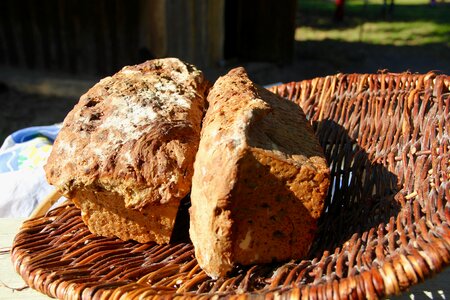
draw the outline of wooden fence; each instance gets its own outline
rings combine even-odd
[[[294,28],[295,0],[286,1],[284,5],[272,0],[246,1],[232,0],[58,0],[0,0],[0,65],[29,69],[67,72],[72,74],[91,75],[105,75],[113,73],[125,65],[137,63],[156,57],[174,56],[203,67],[212,67],[224,59],[237,58],[252,60],[287,61],[292,54]]]

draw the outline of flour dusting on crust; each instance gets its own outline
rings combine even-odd
[[[151,203],[165,203],[185,196],[189,192],[193,160],[198,146],[200,127],[208,84],[201,72],[194,67],[174,58],[152,60],[139,65],[125,67],[114,75],[103,79],[85,94],[66,118],[46,169],[49,181],[67,194],[78,188],[95,187],[123,194],[128,206],[138,208]]]

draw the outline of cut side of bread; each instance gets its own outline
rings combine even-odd
[[[193,66],[174,58],[152,60],[138,65],[125,67],[115,75],[103,79],[88,91],[65,119],[45,168],[48,181],[81,208],[83,220],[92,232],[106,236],[116,236],[124,240],[133,239],[140,242],[155,241],[159,243],[168,243],[180,200],[190,192],[193,164],[199,141],[201,121],[204,113],[205,99],[209,85],[202,73]]]
[[[124,203],[123,198],[120,194],[109,192],[101,192],[90,189],[78,189],[73,194],[72,201],[81,209],[83,222],[88,226],[90,231],[99,235],[109,237],[115,236],[123,240],[134,240],[143,243],[154,241],[159,244],[168,243],[172,234],[172,230],[178,207],[178,202],[172,201],[164,205],[150,205],[138,210],[127,208]]]
[[[209,107],[203,122],[199,149],[196,156],[191,194],[190,225],[190,236],[195,248],[195,254],[201,268],[212,278],[224,276],[237,264],[247,265],[302,258],[306,255],[313,241],[317,227],[317,220],[321,216],[329,184],[329,170],[321,148],[308,121],[299,106],[272,93],[252,82],[243,68],[236,68],[217,80],[208,96]]]

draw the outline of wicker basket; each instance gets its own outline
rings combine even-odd
[[[387,74],[341,74],[273,87],[273,91],[298,103],[303,109],[312,123],[324,149],[331,168],[332,184],[317,238],[307,259],[275,265],[260,265],[244,268],[236,268],[229,278],[212,280],[199,268],[194,257],[192,244],[186,243],[174,243],[167,245],[141,244],[96,236],[90,233],[81,221],[80,212],[72,205],[57,208],[45,216],[25,222],[14,242],[12,257],[16,269],[30,286],[52,297],[94,299],[140,299],[153,296],[177,296],[198,297],[227,296],[243,298],[259,296],[282,296],[309,299],[378,298],[399,293],[440,271],[449,264],[450,254],[450,137],[450,76],[432,74]]]

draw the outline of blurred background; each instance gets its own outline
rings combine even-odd
[[[30,126],[45,125],[61,122],[82,94],[101,78],[113,74],[125,65],[136,64],[152,58],[174,56],[196,65],[203,70],[209,80],[213,81],[232,67],[242,65],[246,67],[252,79],[260,84],[295,81],[340,73],[375,73],[382,69],[397,72],[409,71],[424,73],[429,71],[450,74],[450,3],[440,0],[286,0],[282,1],[266,0],[78,0],[1,0],[0,5],[0,99],[2,108],[0,112],[0,142],[13,131]]]

